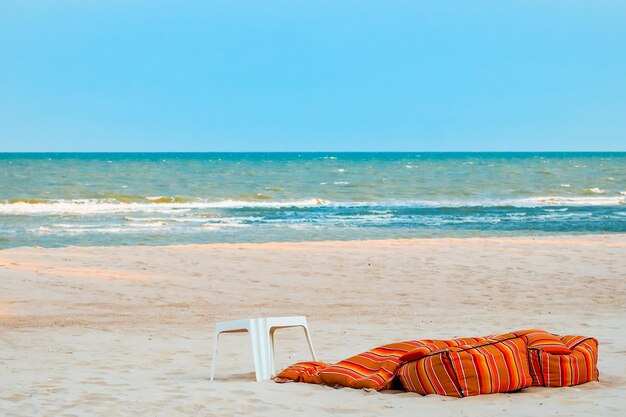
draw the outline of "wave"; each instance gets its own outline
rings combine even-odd
[[[174,210],[181,212],[186,210],[203,209],[260,208],[302,208],[327,205],[329,202],[319,199],[310,199],[287,201],[262,201],[228,200],[210,202],[197,200],[174,202],[163,202],[163,197],[156,197],[150,202],[122,202],[110,199],[95,199],[49,200],[32,203],[25,199],[19,201],[7,200],[0,204],[0,214],[9,215],[52,214],[101,214],[142,212],[159,214],[170,213]]]
[[[232,220],[224,219],[220,221],[200,223],[193,227],[175,228],[169,221],[121,225],[116,223],[108,224],[104,223],[90,224],[72,224],[66,223],[26,228],[26,232],[42,235],[50,234],[55,235],[78,235],[101,234],[143,234],[152,232],[165,233],[197,233],[208,230],[217,230],[250,227],[236,219]]]
[[[20,203],[27,204],[44,204],[49,202],[49,200],[40,198],[12,198],[14,199],[9,199],[4,201],[5,204],[16,204]]]
[[[62,199],[56,200],[34,199],[13,199],[0,202],[0,215],[49,215],[74,214],[78,215],[128,213],[138,212],[158,214],[171,214],[173,210],[181,214],[186,211],[208,209],[262,209],[344,207],[360,207],[378,209],[390,207],[431,208],[494,207],[532,207],[613,206],[626,205],[626,196],[569,197],[555,196],[544,196],[510,199],[466,200],[448,200],[442,201],[399,199],[391,200],[335,202],[317,198],[311,198],[296,200],[272,201],[263,200],[259,201],[237,200],[208,201],[195,199],[182,199],[166,202],[164,197],[155,197],[147,202],[128,202],[111,199]]]
[[[526,201],[530,204],[534,203],[538,206],[614,206],[626,204],[626,198],[618,196],[608,197],[610,196],[602,197],[571,197],[541,196],[539,197],[535,197],[524,199]]]

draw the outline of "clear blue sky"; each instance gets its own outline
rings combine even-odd
[[[321,151],[612,150],[626,150],[626,1],[426,1],[159,1],[0,1],[0,151]]]

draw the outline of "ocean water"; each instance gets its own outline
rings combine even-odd
[[[13,154],[0,154],[0,248],[27,246],[55,247],[73,245],[152,245],[192,243],[367,239],[454,236],[531,235],[562,233],[626,233],[626,153],[144,153],[61,153]]]

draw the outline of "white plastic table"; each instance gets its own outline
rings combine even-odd
[[[211,382],[214,378],[217,355],[217,351],[219,336],[223,333],[233,333],[248,332],[251,338],[253,357],[255,367],[256,379],[258,381],[270,379],[275,370],[274,355],[274,333],[276,329],[291,327],[302,327],[304,331],[313,360],[317,360],[312,343],[305,316],[292,316],[290,317],[276,317],[245,319],[222,322],[218,322],[215,327],[215,334],[211,375]]]

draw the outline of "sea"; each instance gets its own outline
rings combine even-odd
[[[537,236],[549,234],[581,234],[626,233],[626,153],[437,153],[417,152],[395,153],[321,153],[0,153],[0,249],[27,246],[159,245],[228,242],[303,241],[487,236]]]

